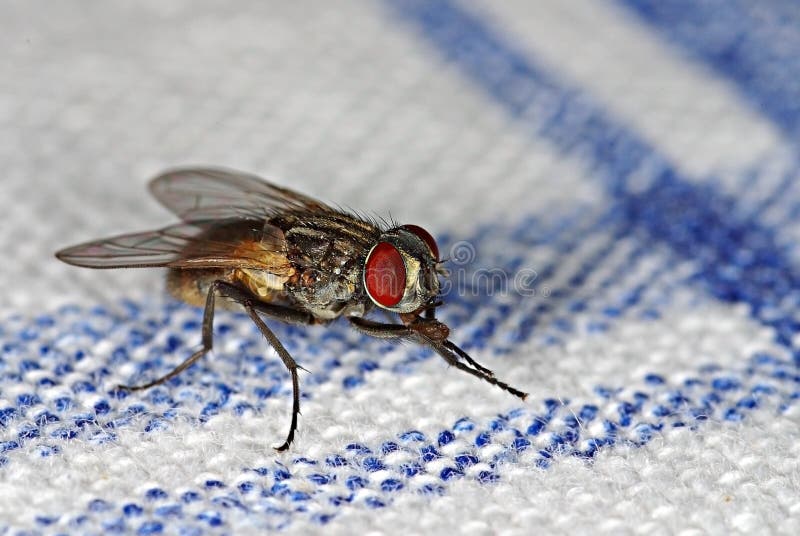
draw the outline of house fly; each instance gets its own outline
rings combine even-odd
[[[293,389],[293,407],[288,436],[276,450],[283,451],[292,443],[297,426],[300,401],[297,364],[265,322],[264,318],[301,325],[326,324],[342,316],[357,330],[375,338],[412,340],[430,347],[452,366],[488,382],[524,400],[527,395],[499,379],[449,340],[449,327],[436,319],[435,311],[441,304],[439,276],[445,275],[436,242],[428,232],[416,225],[381,224],[359,215],[334,208],[315,199],[241,172],[209,168],[173,169],[151,180],[149,187],[153,196],[182,221],[158,230],[126,234],[84,243],[55,253],[60,260],[73,265],[92,268],[167,267],[167,288],[174,297],[193,305],[205,307],[202,324],[202,347],[164,376],[139,386],[119,386],[123,390],[139,391],[166,382],[194,364],[212,348],[214,310],[219,296],[242,307],[289,370]],[[365,317],[371,310],[383,310],[393,322],[380,322]]]

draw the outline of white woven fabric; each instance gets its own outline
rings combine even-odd
[[[0,533],[261,533],[265,528],[305,534],[322,526],[337,533],[403,533],[528,534],[534,531],[581,533],[799,533],[800,529],[800,423],[796,334],[800,295],[797,240],[800,194],[796,185],[798,115],[791,106],[798,67],[766,38],[772,29],[800,57],[798,14],[776,1],[780,19],[735,1],[723,21],[698,38],[686,29],[722,9],[721,2],[708,0],[665,14],[648,2],[446,2],[353,0],[334,3],[193,2],[3,3],[0,7],[0,202],[3,213],[0,354]],[[285,370],[244,314],[219,311],[215,352],[169,385],[121,397],[113,387],[163,375],[198,347],[201,312],[166,298],[159,270],[93,271],[64,266],[51,256],[59,247],[119,232],[155,228],[172,220],[146,193],[146,181],[165,167],[205,163],[248,170],[322,199],[425,226],[439,238],[457,287],[442,310],[456,341],[501,378],[532,394],[526,403],[453,369],[422,348],[363,338],[342,324],[304,329],[274,325],[276,333],[304,368],[301,428],[289,452],[275,453],[288,425],[291,387]],[[507,286],[479,277],[488,270],[503,272]]]

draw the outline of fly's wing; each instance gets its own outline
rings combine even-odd
[[[154,231],[126,234],[85,243],[56,252],[57,258],[72,265],[94,268],[155,267],[188,268],[233,268],[263,270],[276,275],[286,276],[291,275],[292,269],[285,255],[285,244],[281,230],[268,225],[238,222],[235,228],[216,227],[210,224],[179,224]]]
[[[150,181],[150,190],[154,197],[168,209],[186,222],[201,222],[213,220],[246,219],[264,219],[279,210],[332,211],[332,208],[312,198],[267,182],[257,176],[230,170],[213,168],[185,168],[168,171]]]

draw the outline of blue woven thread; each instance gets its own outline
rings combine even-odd
[[[187,409],[202,422],[230,406],[230,395],[237,386],[219,381],[204,382],[202,397],[181,388],[209,376],[224,376],[225,369],[241,368],[244,374],[259,377],[259,383],[246,402],[239,401],[231,408],[239,416],[264,407],[274,397],[286,397],[290,393],[287,374],[280,362],[264,355],[264,342],[257,337],[245,339],[240,346],[241,354],[228,359],[217,356],[212,364],[206,359],[168,384],[134,395],[121,391],[99,391],[112,369],[132,361],[128,346],[147,346],[145,359],[136,363],[137,375],[131,381],[139,381],[168,370],[192,351],[194,347],[174,342],[179,339],[197,340],[201,311],[175,302],[167,302],[161,311],[143,313],[143,307],[123,301],[123,314],[113,314],[105,308],[94,308],[86,313],[74,306],[62,308],[57,314],[37,317],[31,326],[19,318],[4,325],[0,381],[23,384],[28,370],[48,371],[43,380],[16,397],[14,407],[0,407],[0,427],[9,427],[13,421],[31,423],[17,426],[17,437],[1,445],[3,450],[14,450],[27,440],[46,435],[55,439],[74,439],[79,437],[97,442],[113,441],[116,428],[128,426],[135,419],[147,418],[145,432],[157,432]],[[276,324],[275,328],[285,345],[302,360],[319,358],[306,350],[312,347],[324,347],[327,355],[342,355],[362,346],[365,342],[383,347],[384,343],[364,338],[340,325],[316,334],[320,339],[314,344],[308,344],[309,331]],[[485,321],[489,324],[509,309],[507,305],[492,305],[495,299],[486,288],[480,293],[461,298],[454,294],[448,298],[458,311],[453,317],[445,310],[445,319],[454,325],[468,322],[479,311],[496,311]],[[532,226],[526,221],[516,228],[496,228],[484,234],[488,261],[499,266],[508,266],[519,259],[505,243],[507,237]],[[576,234],[584,236],[584,227],[573,228],[558,222],[555,230],[541,225],[541,244],[553,244],[557,251],[570,251]],[[104,340],[119,340],[109,355],[97,360],[97,367],[84,377],[76,379],[73,365],[84,360],[90,348]],[[342,366],[337,360],[322,358],[313,375],[303,385],[308,390],[327,381],[329,370]],[[224,337],[233,322],[250,326],[245,314],[222,314],[215,325],[218,335]],[[364,358],[356,364],[354,372],[362,386],[365,376],[381,366],[380,359]],[[62,395],[45,404],[36,391],[62,384],[68,377],[71,382]],[[408,374],[414,361],[431,356],[429,352],[412,348],[405,366],[395,366],[394,373]],[[486,324],[473,332],[474,344],[496,346]],[[77,400],[89,394],[102,397],[92,402],[92,411],[74,411],[83,405]],[[42,347],[48,348],[35,363],[23,357]],[[172,330],[163,343],[154,343],[156,333]],[[514,307],[524,304],[525,299],[513,293]],[[52,332],[56,327],[58,332],[54,339],[44,338],[43,334]],[[66,347],[59,343],[60,338],[74,342]],[[355,388],[345,379],[343,388]],[[597,232],[603,232],[604,226],[595,226]]]
[[[736,0],[732,1],[706,0],[698,2],[655,2],[648,0],[619,0],[620,4],[627,7],[653,28],[734,85],[759,114],[764,115],[786,134],[786,140],[798,147],[800,127],[800,90],[794,82],[800,75],[800,17],[794,2],[771,2],[769,6]],[[752,209],[751,217],[758,218],[770,207],[780,202],[786,202],[786,193],[797,181],[800,171],[796,162],[779,184]],[[800,203],[795,202],[789,214],[789,221],[800,219]],[[753,171],[741,190],[746,192],[753,186],[758,174]]]
[[[766,4],[737,0],[708,0],[698,1],[682,0],[667,2],[655,0],[617,0],[667,38],[713,69],[718,75],[731,81],[759,113],[767,115],[773,123],[786,133],[788,140],[796,145],[800,144],[800,87],[795,83],[800,77],[800,14],[796,2],[773,1]]]
[[[625,219],[631,233],[641,233],[649,239],[669,246],[680,256],[691,259],[702,268],[695,278],[711,295],[723,301],[747,303],[758,320],[776,330],[778,342],[790,348],[798,326],[790,310],[778,315],[772,314],[787,294],[799,286],[795,270],[785,249],[778,244],[774,231],[743,215],[736,200],[715,188],[713,177],[700,184],[685,177],[651,146],[631,131],[615,121],[601,108],[580,92],[561,83],[556,76],[540,67],[481,19],[462,8],[456,2],[445,0],[437,2],[386,0],[394,10],[420,30],[422,36],[447,60],[458,66],[465,76],[515,119],[530,122],[531,134],[548,140],[567,156],[576,156],[586,161],[605,185],[614,202],[613,212]],[[650,178],[649,186],[635,193],[628,191],[629,179],[645,171]]]
[[[654,373],[643,377],[648,388],[628,396],[619,396],[619,387],[598,386],[596,403],[573,408],[568,401],[549,401],[532,413],[509,413],[487,422],[473,422],[466,416],[430,438],[412,429],[377,445],[351,445],[346,451],[329,455],[320,460],[295,459],[294,464],[315,464],[327,470],[305,477],[320,488],[337,481],[336,468],[358,468],[364,475],[347,477],[354,490],[364,489],[382,493],[362,500],[367,507],[380,508],[389,504],[398,484],[407,489],[416,475],[427,474],[425,464],[441,459],[441,449],[459,437],[469,437],[474,447],[454,456],[455,464],[438,472],[441,483],[420,486],[419,493],[442,494],[449,482],[465,477],[466,469],[479,463],[481,450],[494,443],[502,432],[512,436],[486,470],[473,477],[482,482],[492,482],[502,478],[496,467],[522,453],[530,453],[537,437],[550,434],[548,446],[537,452],[537,464],[546,467],[557,453],[591,457],[600,446],[622,443],[643,444],[665,426],[695,426],[711,415],[737,422],[750,410],[777,398],[783,410],[794,403],[798,379],[795,368],[772,356],[757,356],[749,372],[788,387],[786,393],[777,389],[775,383],[760,384],[749,392],[742,392],[742,381],[719,369],[705,368],[683,385],[670,384]],[[93,516],[115,512],[131,512],[131,518],[146,508],[157,516],[219,526],[226,522],[226,509],[239,509],[247,494],[267,492],[267,497],[280,499],[282,506],[265,512],[280,527],[282,516],[302,511],[315,494],[292,489],[292,481],[302,479],[288,467],[278,466],[252,469],[254,479],[238,486],[219,482],[173,498],[166,492],[153,494],[151,506],[144,496],[140,501],[123,505],[88,503],[87,514],[74,517],[77,526]],[[127,426],[131,419],[149,413],[151,408],[187,402],[175,397],[175,387],[191,383],[182,379],[168,388],[156,392],[142,404],[130,404],[124,412],[128,420],[119,421],[119,426]],[[114,399],[97,402],[94,412],[73,416],[75,437],[117,415],[119,407]],[[161,360],[160,354],[187,350],[179,338],[169,338],[139,370],[151,376],[177,359],[174,354]],[[159,330],[172,329],[168,322],[147,318],[143,327],[129,330],[131,346],[145,346]],[[617,415],[603,419],[605,434],[595,437],[584,436],[579,424],[598,419],[598,406],[612,399]],[[51,408],[40,414],[36,426],[18,427],[22,435],[10,444],[33,440],[50,424],[59,422],[59,413]],[[230,386],[223,383],[214,387],[215,399],[204,405],[201,416],[231,410]],[[41,317],[41,321],[20,331],[16,350],[28,352],[24,342],[37,342],[37,329],[60,325],[57,318]],[[5,416],[11,420],[27,418],[41,403],[33,392],[16,398],[17,407]],[[330,512],[309,514],[318,523],[327,523],[339,508],[360,499],[350,495],[332,498]],[[257,354],[264,351],[254,346],[262,343],[254,336],[254,343],[243,346],[250,364],[265,371],[274,368]],[[383,455],[409,448],[420,460],[395,467],[383,460]],[[194,519],[187,519],[180,506],[168,501],[194,502],[205,501],[212,506]],[[100,368],[92,381],[76,382],[73,387],[74,395],[94,391],[108,372]],[[157,533],[164,530],[164,522],[150,520],[129,525],[143,533]],[[158,433],[176,417],[169,409],[162,410],[163,420],[155,419],[149,433]],[[369,479],[370,467],[394,471],[392,477],[375,483]],[[267,388],[265,397],[286,396],[284,375],[277,375],[275,392]],[[381,360],[374,359],[358,367],[360,382]],[[328,334],[331,344],[348,340],[336,326]],[[22,381],[26,371],[39,369],[31,360],[14,372]],[[475,345],[494,335],[489,327],[481,326]],[[120,347],[112,358],[118,365],[130,359]],[[644,401],[660,399],[651,414],[643,414]],[[60,412],[68,412],[73,404],[69,397],[59,402]],[[184,325],[186,331],[195,334],[199,324],[195,318]],[[119,519],[104,520],[109,531],[121,526]],[[470,303],[472,307],[486,306],[485,295]],[[58,517],[42,516],[42,526],[54,523]],[[85,326],[103,338],[103,327]],[[75,362],[84,358],[80,351],[75,351]],[[283,338],[291,334],[288,330],[281,332]],[[58,374],[48,382],[59,382]],[[97,311],[98,319],[108,312]],[[129,304],[141,314],[141,307]],[[123,316],[121,324],[125,325],[129,319]],[[218,370],[220,377],[225,377],[224,370]],[[556,299],[568,299],[564,293]],[[45,356],[54,351],[48,347]],[[225,366],[217,363],[211,369]],[[629,221],[627,214],[621,223]]]
[[[93,403],[93,412],[74,412],[73,407],[80,406],[69,396],[58,397],[45,408],[35,391],[18,395],[14,407],[0,408],[0,424],[7,426],[11,420],[29,420],[31,424],[18,427],[18,437],[2,444],[3,451],[14,450],[26,441],[46,433],[54,439],[84,438],[96,442],[114,440],[114,431],[147,414],[146,432],[162,431],[185,408],[191,408],[202,423],[228,406],[230,395],[236,386],[217,381],[206,385],[204,396],[187,398],[179,388],[198,377],[221,373],[225,365],[217,360],[210,366],[206,361],[164,386],[134,396],[114,390]],[[614,226],[614,219],[604,216],[593,225],[582,220],[572,221],[572,227],[559,222],[551,227],[539,226],[539,241],[552,247],[557,254],[542,271],[542,284],[548,284],[562,255],[572,254],[578,237],[613,233],[607,245],[581,265],[566,288],[554,288],[553,297],[535,300],[512,293],[502,304],[487,290],[448,297],[450,309],[442,309],[447,321],[456,326],[463,325],[471,335],[464,346],[490,347],[501,354],[509,349],[506,333],[496,333],[497,321],[510,312],[521,310],[522,328],[512,332],[514,345],[534,335],[539,315],[547,311],[559,310],[568,313],[575,308],[570,296],[592,270],[601,265],[619,237],[619,228]],[[58,322],[67,322],[68,331],[59,335],[79,336],[89,344],[122,333],[130,345],[149,344],[147,359],[137,364],[142,379],[168,369],[193,349],[175,341],[183,338],[174,333],[162,344],[152,344],[154,333],[169,328],[169,317],[179,312],[191,315],[191,320],[181,320],[178,333],[185,332],[187,340],[196,337],[201,312],[173,302],[165,304],[162,315],[143,317],[141,307],[125,301],[126,316],[112,316],[106,309],[96,308],[86,315],[74,307],[64,308],[58,316],[37,318],[34,326],[21,327],[16,337],[5,339],[3,345],[6,360],[25,354],[30,347],[54,347],[54,341],[37,342],[40,331],[50,329]],[[237,416],[262,408],[275,396],[287,397],[289,393],[286,372],[279,362],[263,356],[263,342],[256,337],[241,343],[242,365],[246,373],[258,376],[260,385],[254,388],[252,400],[237,403],[232,409]],[[534,221],[526,220],[515,228],[500,227],[481,231],[483,242],[475,241],[480,249],[486,244],[489,263],[508,268],[519,264],[519,258],[507,244],[507,239],[535,227]],[[61,378],[72,373],[72,363],[84,360],[87,350],[77,345],[71,355],[51,349],[42,356],[38,368],[48,367],[51,372],[39,385],[43,388],[61,383]],[[596,297],[589,300],[602,306],[595,312],[598,318],[590,329],[618,318],[629,308],[639,305],[637,297],[646,283],[636,283],[635,287],[612,293],[622,301],[616,306]],[[110,359],[90,374],[91,380],[75,380],[70,387],[75,396],[96,392],[110,368],[120,366],[131,359],[124,343],[111,351]],[[319,344],[336,356],[361,346],[363,339],[340,327],[321,333]],[[288,348],[304,353],[315,344],[298,344],[308,337],[305,331],[277,325],[276,329]],[[356,388],[348,380],[354,377],[364,384],[364,376],[382,365],[378,359],[364,359],[356,365],[357,376],[348,376],[342,385],[346,389]],[[307,389],[327,381],[327,367],[338,368],[342,364],[326,359],[305,385]],[[394,366],[393,373],[408,374],[414,361],[431,356],[424,349],[411,349],[407,362]],[[547,341],[557,341],[557,333],[573,330],[566,317],[558,315],[548,328]],[[24,371],[32,367],[29,360],[23,359],[17,372],[4,367],[0,372],[2,381],[23,382]],[[217,322],[220,336],[231,329],[230,321],[249,323],[244,315],[237,314]],[[636,246],[613,273],[629,268],[644,251]],[[478,326],[469,324],[474,315],[491,311]],[[663,263],[656,272],[666,271],[671,264]],[[600,283],[601,288],[612,283],[613,277]],[[54,451],[43,451],[42,455],[50,455]]]
[[[546,468],[558,454],[592,458],[600,448],[621,444],[642,445],[666,427],[695,427],[710,417],[736,422],[765,403],[786,411],[797,397],[788,396],[800,381],[795,368],[775,356],[760,355],[740,373],[707,365],[680,385],[657,374],[645,374],[641,390],[625,395],[617,386],[596,386],[596,399],[576,406],[568,400],[546,400],[540,408],[529,411],[515,410],[486,421],[465,416],[429,437],[416,430],[400,431],[376,445],[354,444],[316,460],[295,457],[291,464],[249,468],[248,482],[238,485],[211,479],[203,486],[175,497],[162,488],[151,488],[137,500],[105,505],[102,513],[95,502],[73,520],[103,518],[106,523],[157,532],[170,518],[210,526],[224,526],[229,509],[247,508],[255,498],[277,500],[282,506],[264,513],[271,527],[285,526],[291,514],[308,512],[307,503],[325,500],[324,512],[308,513],[315,522],[325,523],[351,503],[379,509],[391,503],[393,494],[403,490],[429,495],[441,495],[452,481],[469,477],[486,484],[500,480],[502,464],[512,462],[523,453],[534,454],[531,463]],[[58,455],[58,440],[113,441],[116,428],[132,426],[134,420],[147,419],[146,434],[167,432],[176,418],[206,421],[211,406],[214,413],[227,412],[247,418],[230,396],[240,374],[262,378],[265,384],[280,384],[282,388],[267,388],[275,394],[253,402],[250,411],[265,407],[271,397],[289,397],[287,376],[275,359],[266,356],[264,343],[253,329],[240,345],[244,355],[240,373],[233,373],[228,362],[239,357],[221,355],[186,372],[176,383],[134,396],[100,390],[109,365],[98,356],[93,358],[97,366],[82,379],[70,374],[73,395],[45,403],[36,390],[61,384],[71,363],[85,360],[89,347],[121,335],[120,348],[111,351],[110,360],[120,367],[131,360],[130,353],[118,351],[130,341],[146,349],[143,372],[158,374],[193,349],[172,343],[174,336],[157,343],[156,333],[184,334],[187,341],[197,338],[196,323],[202,312],[170,301],[160,309],[127,303],[123,315],[99,308],[86,313],[73,306],[28,322],[21,318],[4,324],[1,381],[25,385],[25,370],[46,371],[51,381],[16,397],[14,407],[0,408],[5,429],[14,425],[19,435],[5,444],[3,459],[29,441],[48,436],[53,442],[41,456]],[[297,357],[320,377],[304,387],[305,396],[314,396],[314,386],[325,382],[327,354],[305,354],[306,347],[318,346],[339,354],[364,342],[344,325],[333,325],[309,344],[312,334],[276,325],[277,334],[299,353]],[[515,249],[504,242],[532,225],[527,221],[512,229],[501,227],[482,231],[478,249],[486,249],[488,258],[503,266],[516,265]],[[507,308],[486,292],[450,302],[469,330],[473,316],[488,309],[487,323]],[[576,234],[586,237],[587,222],[581,220],[539,228],[541,239],[557,252],[570,251]],[[364,377],[381,364],[382,343],[370,340],[375,356],[349,366]],[[503,339],[489,330],[479,329],[481,343],[496,351],[504,348]],[[177,505],[199,502],[209,506],[202,518],[189,519]],[[610,322],[620,317],[605,314],[606,299],[588,300],[587,309]],[[236,323],[248,323],[244,314],[222,314],[219,321],[225,332]],[[349,494],[327,497],[325,489],[335,482],[345,482]],[[443,449],[460,438],[469,444],[465,449],[443,458]],[[41,347],[50,347],[33,369],[24,356]],[[103,397],[93,403],[93,413],[76,411],[87,394]],[[613,220],[604,217],[596,227],[598,233],[616,232]],[[399,451],[408,452],[410,461],[392,464],[386,457]],[[305,479],[317,486],[314,492],[301,491],[292,485]],[[619,295],[642,285],[633,280],[610,294]],[[314,473],[300,477],[292,467],[314,465]],[[436,477],[438,484],[414,485],[419,476]],[[600,435],[590,435],[585,424],[602,422]],[[568,294],[552,299],[558,307],[568,309]],[[744,391],[745,378],[759,377],[755,389]],[[81,341],[67,349],[57,343],[65,337]],[[615,415],[600,417],[599,408],[615,407]],[[443,459],[453,462],[432,470],[427,467]],[[492,444],[502,448],[489,456],[483,454]],[[623,262],[640,254],[635,246]],[[395,374],[408,374],[414,371],[396,367]],[[416,360],[420,355],[412,348],[408,353]],[[376,480],[369,475],[391,473]],[[486,468],[470,470],[481,462]],[[358,489],[370,492],[356,497]],[[559,331],[559,326],[541,326]],[[577,275],[590,268],[578,268]],[[536,315],[535,308],[524,314]]]
[[[749,411],[767,404],[785,412],[797,402],[800,377],[792,364],[768,354],[756,355],[741,372],[724,372],[717,366],[700,367],[695,375],[676,385],[652,374],[644,377],[647,388],[626,395],[612,394],[620,389],[600,389],[597,404],[605,404],[609,398],[617,408],[617,417],[598,416],[598,405],[591,404],[575,407],[567,400],[545,400],[540,408],[529,411],[516,410],[475,425],[462,418],[433,438],[416,431],[403,432],[380,448],[354,444],[339,453],[326,456],[325,461],[296,457],[287,466],[275,461],[268,466],[246,468],[247,482],[234,487],[218,480],[207,481],[203,486],[174,497],[160,488],[148,489],[138,501],[115,504],[99,499],[89,501],[85,512],[72,518],[72,523],[81,524],[94,519],[128,529],[157,533],[168,520],[189,521],[208,526],[223,526],[229,514],[236,510],[252,512],[255,506],[265,500],[270,509],[258,508],[265,523],[273,527],[283,526],[288,516],[299,513],[310,515],[313,521],[324,524],[334,517],[340,509],[356,502],[371,508],[381,508],[389,504],[393,493],[408,488],[422,494],[442,494],[450,481],[465,478],[467,469],[483,462],[489,467],[470,477],[484,484],[501,480],[500,466],[532,450],[537,437],[548,437],[544,447],[538,447],[532,462],[541,467],[548,467],[556,454],[592,458],[599,448],[619,444],[639,446],[650,441],[655,434],[667,428],[694,427],[711,418],[738,422]],[[421,475],[431,475],[426,465],[443,457],[436,446],[446,445],[459,438],[466,439],[473,446],[452,456],[453,463],[434,473],[441,483],[414,486],[414,479]],[[186,516],[179,503],[191,504],[198,501],[212,507],[195,516]],[[393,464],[382,459],[387,453],[408,452],[416,462]],[[350,495],[327,495],[325,486],[345,479]],[[294,473],[294,466],[318,465],[320,472],[304,475]],[[603,423],[601,435],[593,436],[587,432],[589,424],[599,419]],[[319,496],[328,503],[310,513],[305,505]],[[502,449],[487,457],[482,453],[488,445],[501,445]],[[369,474],[379,470],[391,472],[392,476],[373,480]],[[44,526],[56,522],[59,516],[43,516],[39,522]],[[297,491],[294,485],[306,490],[305,479],[316,485],[315,492]],[[743,383],[754,378],[760,379],[751,389],[744,390]],[[354,492],[371,489],[374,493],[357,499]],[[139,522],[146,510],[152,516]],[[651,402],[649,411],[644,412],[644,404]]]

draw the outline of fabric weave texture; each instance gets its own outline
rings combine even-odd
[[[270,530],[287,532],[525,534],[533,532],[635,534],[800,533],[800,230],[800,62],[800,12],[790,0],[758,4],[741,1],[658,2],[646,0],[525,2],[366,0],[339,2],[68,2],[0,3],[0,192],[4,290],[0,295],[0,534],[255,534]],[[202,164],[247,170],[329,202],[425,227],[435,235],[451,274],[440,318],[451,326],[453,340],[507,382],[531,394],[526,403],[452,368],[426,348],[363,337],[343,323],[306,328],[269,324],[303,368],[301,427],[289,452],[275,453],[289,426],[291,387],[287,371],[243,312],[217,312],[214,352],[171,382],[144,392],[120,393],[115,385],[143,382],[167,372],[199,347],[202,311],[167,297],[159,270],[90,271],[62,265],[51,254],[62,246],[121,232],[155,228],[173,221],[146,193],[146,181],[167,167]]]

